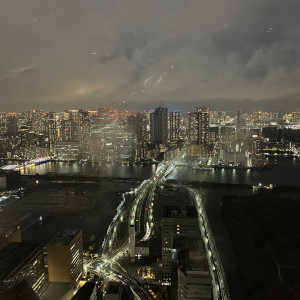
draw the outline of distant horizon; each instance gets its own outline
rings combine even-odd
[[[241,100],[233,99],[225,101],[224,100],[216,99],[203,100],[187,102],[183,101],[174,101],[168,100],[164,101],[164,106],[170,110],[181,110],[184,114],[190,111],[195,107],[208,107],[213,111],[235,111],[240,108],[244,112],[260,111],[269,112],[279,112],[284,113],[300,111],[300,94],[298,95],[291,95],[287,98],[283,107],[281,103],[281,99],[266,99],[258,101],[255,101],[247,99]],[[112,103],[100,104],[94,103],[90,105],[87,104],[83,105],[72,105],[68,107],[65,105],[56,105],[56,108],[42,105],[32,106],[31,105],[23,108],[6,110],[1,110],[0,113],[20,113],[25,111],[40,110],[44,112],[60,112],[68,110],[96,110],[100,108],[112,108],[131,111],[129,112],[135,113],[149,110],[153,110],[160,105],[160,101],[153,101],[150,103],[138,103],[129,101]]]

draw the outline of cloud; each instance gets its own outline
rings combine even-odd
[[[187,108],[198,102],[202,103],[215,98],[220,107],[225,107],[224,101],[236,106],[239,101],[251,98],[255,105],[264,99],[274,99],[282,98],[282,104],[287,96],[300,94],[298,80],[300,73],[300,22],[298,16],[300,2],[293,0],[251,0],[208,0],[194,1],[170,0],[162,1],[130,0],[126,1],[118,0],[105,1],[91,0],[61,0],[41,1],[29,0],[25,2],[10,0],[3,3],[0,13],[0,38],[3,42],[0,51],[0,97],[2,110],[38,108],[53,110],[77,106],[84,107],[88,103],[97,107],[117,103],[124,99],[128,99],[141,107],[157,103],[161,99],[169,99],[169,104],[180,105],[181,100]],[[237,99],[233,102],[228,100]]]
[[[8,78],[13,78],[21,74],[34,69],[38,67],[37,64],[35,67],[34,65],[32,66],[21,67],[17,68],[8,70],[8,71],[1,74],[0,75],[0,80],[2,80]]]

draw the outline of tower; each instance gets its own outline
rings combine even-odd
[[[166,145],[168,141],[168,109],[164,107],[159,107],[155,109],[154,114],[153,112],[150,119],[151,123],[151,135],[152,141],[158,144],[161,144]]]
[[[47,116],[46,122],[47,126],[47,135],[48,137],[50,154],[53,155],[55,152],[55,146],[57,139],[57,126],[54,112],[49,112]]]
[[[169,140],[171,143],[175,143],[179,140],[180,126],[180,110],[171,110],[169,113]]]
[[[191,131],[190,136],[191,142],[195,144],[200,145],[206,146],[208,137],[209,129],[210,110],[208,107],[202,108],[197,108],[195,107],[192,114],[190,114],[189,119],[191,123],[189,127]]]

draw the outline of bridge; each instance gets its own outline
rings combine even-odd
[[[130,286],[137,299],[152,299],[151,295],[145,289],[138,281],[127,273],[118,262],[121,257],[128,256],[134,258],[135,254],[135,241],[149,241],[155,232],[153,216],[153,210],[155,206],[154,196],[155,190],[160,183],[164,181],[166,176],[172,172],[185,153],[185,147],[178,154],[171,159],[158,165],[156,172],[149,180],[145,180],[139,187],[132,191],[122,194],[123,199],[118,208],[117,213],[113,219],[107,231],[102,247],[102,256],[98,259],[92,262],[88,267],[95,272],[105,277],[112,276]],[[214,241],[200,196],[195,190],[189,188],[189,192],[193,196],[199,215],[198,219],[202,237],[205,243],[213,286],[213,290],[214,300],[229,300],[230,296],[228,290],[225,276],[221,262]],[[123,222],[127,223],[127,228],[123,242],[118,244],[117,237],[117,228]]]
[[[12,165],[7,165],[0,167],[0,169],[5,170],[18,170],[22,168],[29,167],[43,163],[45,163],[51,160],[51,157],[41,157],[27,161],[22,164]]]

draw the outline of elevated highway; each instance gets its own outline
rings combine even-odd
[[[154,192],[157,187],[165,178],[169,174],[173,171],[180,159],[185,153],[185,148],[171,159],[159,165],[155,174],[149,180],[145,180],[138,188],[133,191],[123,194],[123,200],[118,208],[117,214],[110,225],[103,243],[103,247],[102,256],[92,263],[91,267],[99,274],[105,277],[112,275],[121,281],[130,286],[137,299],[152,299],[147,290],[134,278],[127,273],[118,263],[119,259],[124,256],[128,256],[131,248],[131,243],[135,243],[136,235],[130,237],[130,228],[134,227],[134,233],[138,233],[142,241],[147,241],[153,236],[155,229],[153,217],[153,210],[155,206]],[[230,296],[227,285],[225,274],[222,265],[214,240],[200,195],[198,191],[191,188],[185,187],[192,196],[198,211],[198,220],[202,238],[205,244],[210,272],[213,284],[213,300],[230,300]],[[121,244],[112,252],[111,245],[117,244],[115,232],[120,222],[128,222],[128,229],[123,244]],[[129,210],[128,219],[123,220],[125,206]]]

